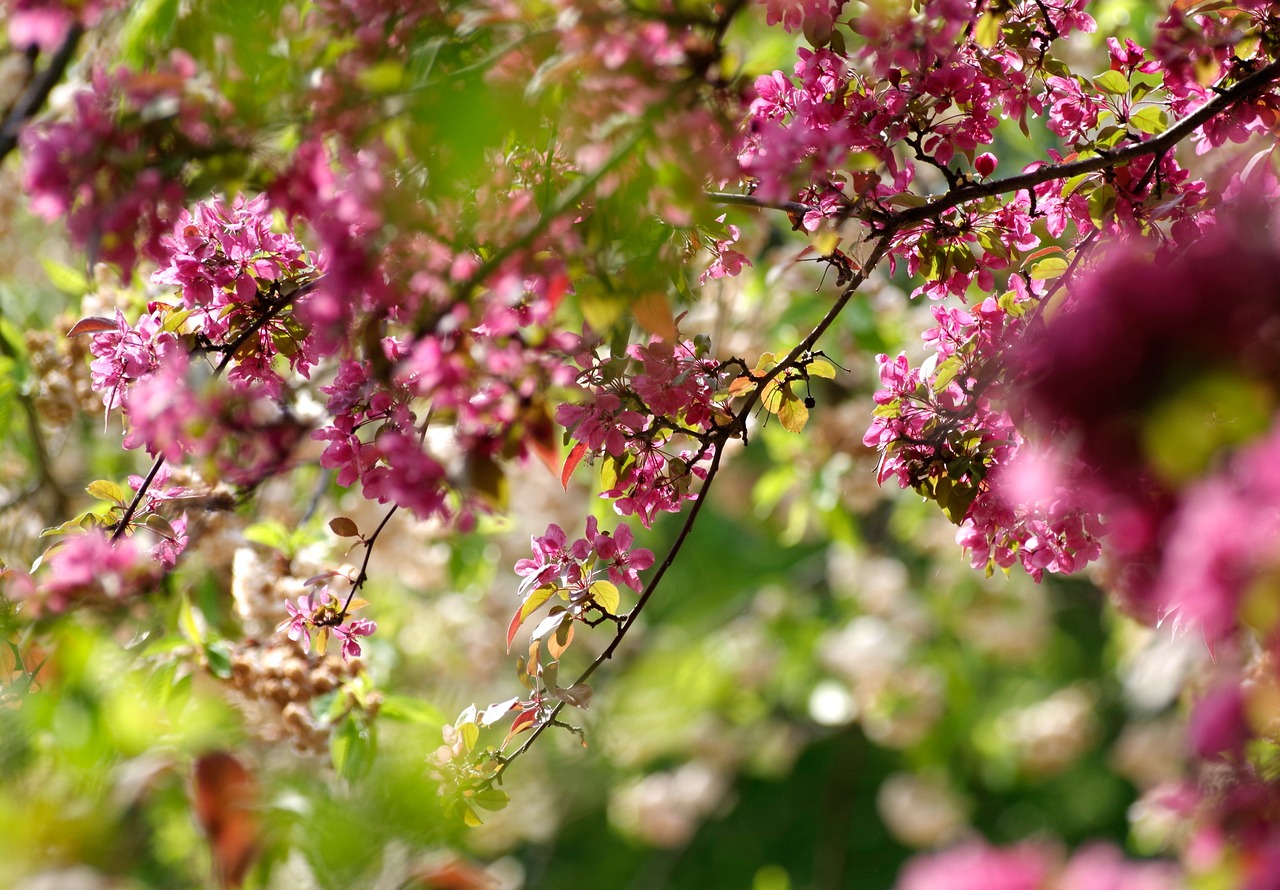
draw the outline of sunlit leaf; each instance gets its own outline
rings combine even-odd
[[[793,433],[800,433],[807,424],[810,413],[808,408],[802,400],[791,392],[788,386],[784,392],[782,400],[777,412],[779,420],[784,429]]]
[[[547,640],[547,650],[550,657],[558,662],[561,657],[571,644],[575,633],[575,621],[566,621],[561,624],[554,633]]]
[[[1168,129],[1168,117],[1164,109],[1154,106],[1147,106],[1133,113],[1129,118],[1129,124],[1141,132],[1152,135],[1158,135]]]
[[[485,727],[491,726],[503,718],[509,711],[518,706],[521,699],[517,696],[492,705],[485,709],[480,716],[479,721],[480,726]]]
[[[568,481],[586,453],[588,449],[586,442],[578,442],[571,450],[566,459],[560,476],[563,488],[567,491]]]
[[[611,614],[616,614],[620,601],[620,594],[616,585],[606,580],[598,580],[590,586],[589,591],[593,601],[604,611]]]
[[[827,379],[836,379],[836,367],[829,361],[819,357],[815,357],[809,361],[805,368],[808,375],[812,377]]]
[[[567,612],[562,608],[557,607],[545,618],[537,625],[531,634],[531,639],[535,641],[541,641],[549,634],[556,630],[565,619],[569,617]]]
[[[88,485],[85,490],[88,494],[96,499],[124,505],[129,499],[129,493],[120,485],[108,480],[97,480]]]
[[[1114,95],[1126,95],[1129,90],[1129,83],[1126,77],[1119,71],[1113,69],[1107,71],[1093,79],[1094,85],[1102,92]]]
[[[1066,271],[1069,265],[1066,259],[1057,256],[1042,260],[1031,268],[1030,277],[1035,280],[1047,280],[1059,277]]]

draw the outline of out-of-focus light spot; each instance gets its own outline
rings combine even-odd
[[[816,723],[826,726],[839,726],[849,724],[856,716],[856,707],[850,691],[842,684],[837,681],[828,679],[818,683],[811,692],[808,702],[809,715]]]

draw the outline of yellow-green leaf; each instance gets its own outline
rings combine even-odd
[[[1100,230],[1115,211],[1117,193],[1115,187],[1108,183],[1095,189],[1088,199],[1088,206],[1091,219]]]
[[[989,49],[995,46],[1001,38],[1003,15],[988,10],[979,20],[974,30],[974,41],[983,47]]]
[[[612,583],[606,580],[600,580],[593,583],[590,588],[590,594],[596,605],[609,614],[616,614],[620,601],[620,594],[618,588]]]
[[[88,485],[85,490],[91,496],[98,500],[107,501],[124,504],[128,501],[129,496],[126,490],[118,484],[107,480],[97,480]]]
[[[1168,117],[1164,110],[1155,106],[1147,106],[1133,113],[1129,119],[1129,124],[1141,132],[1153,135],[1157,135],[1164,132],[1168,127]]]
[[[197,617],[189,598],[184,590],[181,596],[179,607],[179,623],[182,633],[196,646],[204,646],[204,636],[202,623]]]
[[[766,383],[761,393],[761,403],[766,410],[775,414],[780,410],[783,402],[783,389],[776,378]]]
[[[1060,276],[1065,273],[1069,265],[1066,259],[1058,257],[1051,257],[1042,260],[1033,267],[1030,273],[1030,277],[1035,280],[1049,280]]]
[[[478,741],[480,732],[479,726],[473,722],[469,722],[456,727],[464,746],[464,754],[468,754],[471,752]]]
[[[810,377],[814,377],[828,379],[835,379],[836,375],[836,367],[830,362],[821,358],[815,358],[810,361],[806,367],[806,371]]]
[[[83,296],[89,289],[89,282],[84,273],[70,266],[47,257],[40,260],[50,283],[60,291],[74,297]]]
[[[1114,95],[1126,95],[1129,90],[1129,84],[1127,78],[1120,72],[1114,69],[1107,71],[1093,79],[1094,84],[1100,91]]]
[[[790,392],[788,387],[777,414],[782,427],[792,433],[798,433],[803,430],[809,418],[809,410],[803,401]]]

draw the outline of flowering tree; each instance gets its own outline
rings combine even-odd
[[[434,791],[450,821],[420,848],[507,806],[521,758],[559,730],[580,739],[600,668],[632,647],[690,553],[727,476],[763,445],[785,465],[828,414],[837,429],[860,417],[865,433],[830,450],[936,505],[977,574],[1089,575],[1131,624],[1165,629],[1213,657],[1185,676],[1190,768],[1142,798],[1170,822],[1158,863],[1131,862],[1107,845],[1063,853],[1041,837],[1002,849],[975,838],[907,865],[899,887],[1177,886],[1183,878],[1263,888],[1280,868],[1276,766],[1280,443],[1280,226],[1275,138],[1280,121],[1280,4],[1177,1],[1140,21],[1146,7],[1083,0],[453,3],[352,0],[258,5],[9,1],[2,154],[26,197],[13,238],[36,238],[28,215],[66,231],[61,255],[41,247],[44,273],[71,310],[58,318],[14,297],[0,334],[10,381],[0,393],[23,464],[5,506],[27,528],[5,551],[4,696],[16,734],[33,737],[80,720],[41,702],[99,693],[116,742],[140,771],[130,802],[178,808],[185,792],[160,776],[190,776],[194,812],[222,884],[267,883],[299,849],[323,882],[360,880],[264,817],[259,791],[288,740],[354,789],[376,768],[378,728],[389,719],[435,733],[408,770]],[[397,674],[408,614],[386,585],[406,567],[387,552],[398,526],[478,563],[503,516],[535,522],[523,488],[542,462],[565,492],[588,487],[607,508],[531,527],[532,552],[514,562],[500,629],[484,645],[516,652],[511,693],[445,721]],[[469,865],[406,865],[422,886],[481,886]],[[710,304],[765,288],[756,325]],[[244,728],[259,735],[257,769],[226,749]],[[866,330],[873,313],[890,313],[922,337]],[[55,773],[69,762],[65,741],[43,752]],[[124,678],[104,693],[90,682],[104,670]],[[249,715],[238,721],[218,710],[230,699]],[[960,836],[926,831],[925,848]],[[866,369],[879,381],[854,399]]]

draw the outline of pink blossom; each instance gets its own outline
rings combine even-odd
[[[63,612],[75,605],[103,600],[117,602],[142,592],[157,576],[142,560],[132,538],[112,539],[104,529],[93,529],[84,533],[67,536],[49,552],[46,562],[48,572],[39,589],[43,607],[55,613]]]
[[[1051,859],[1045,850],[1030,844],[1004,849],[993,848],[980,843],[969,843],[943,852],[919,856],[910,861],[900,874],[896,890],[1044,890],[1052,865]]]

